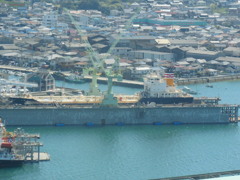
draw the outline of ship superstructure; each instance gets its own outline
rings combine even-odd
[[[143,103],[153,103],[151,102],[158,104],[168,104],[189,103],[193,103],[194,98],[190,95],[184,92],[180,89],[177,89],[174,83],[174,77],[173,73],[166,73],[163,79],[162,75],[154,73],[149,75],[144,78],[144,90],[141,94],[140,102]]]

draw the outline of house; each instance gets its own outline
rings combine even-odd
[[[223,50],[223,51],[226,56],[231,56],[240,57],[240,47],[229,47]]]
[[[45,14],[42,19],[42,25],[49,28],[53,28],[57,27],[58,20],[58,16],[56,12],[52,12]]]
[[[195,76],[197,76],[197,75],[202,73],[203,71],[203,70],[202,66],[198,65],[191,65],[179,64],[175,66],[175,72],[176,76],[181,77],[187,78]]]
[[[215,59],[221,55],[221,52],[201,50],[190,50],[186,52],[186,56],[188,57],[192,57],[198,59],[203,59],[210,60]]]
[[[132,49],[127,47],[115,47],[114,49],[113,47],[111,54],[123,57],[127,57],[129,53]]]
[[[83,69],[88,67],[89,65],[89,63],[87,62],[81,61],[83,62],[79,61],[81,62],[76,62],[74,66],[74,68],[79,69]]]
[[[199,45],[199,41],[191,39],[169,39],[170,45],[175,46],[180,46],[180,47],[182,46],[185,47],[183,46],[188,47],[192,47],[197,48]]]
[[[206,69],[206,74],[210,76],[217,76],[218,74],[218,70],[214,69]]]
[[[132,68],[131,73],[131,75],[133,79],[142,79],[144,75],[145,75],[149,74],[152,70],[152,68],[148,66],[144,66],[142,67],[138,67]]]
[[[125,47],[132,48],[134,50],[149,50],[156,46],[156,40],[155,42],[156,37],[152,36],[130,36],[128,37],[121,37],[118,42],[116,46],[117,47]],[[110,38],[110,43],[112,43],[116,41],[119,37],[117,36],[112,36],[111,40]]]
[[[160,52],[172,53],[174,54],[174,58],[176,61],[182,59],[186,57],[186,51],[179,47],[169,46],[170,47],[166,46],[156,46],[153,50]]]
[[[13,38],[6,37],[4,36],[0,36],[0,44],[13,44]]]

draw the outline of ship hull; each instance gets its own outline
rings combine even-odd
[[[9,101],[10,100],[12,104],[19,104],[24,105],[28,103],[30,103],[35,104],[33,103],[38,104],[39,104],[36,100],[29,98],[15,97],[9,97]]]
[[[220,123],[228,123],[236,121],[238,113],[238,107],[231,107],[234,109],[225,111],[223,110],[229,107],[221,106],[216,106],[207,107],[203,106],[195,107],[180,106],[148,107],[137,107],[129,106],[118,108],[119,107],[113,108],[85,107],[64,107],[60,108],[52,107],[30,107],[20,106],[17,108],[4,108],[0,109],[1,116],[8,120],[6,125],[55,125],[59,124],[66,125],[103,125],[126,124],[136,125],[141,124],[176,124],[176,122],[187,124],[197,124]],[[230,112],[234,112],[234,114],[230,114]],[[229,119],[231,115],[232,119]]]
[[[24,162],[23,160],[0,160],[0,168],[9,167],[15,167],[22,166]]]

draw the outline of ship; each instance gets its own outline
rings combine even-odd
[[[84,83],[85,81],[84,77],[80,75],[74,74],[68,76],[66,76],[65,79],[67,82],[74,83]]]
[[[9,101],[13,102],[7,106],[0,106],[0,113],[7,117],[9,125],[54,125],[58,124],[71,125],[127,125],[152,124],[156,125],[167,124],[199,124],[222,123],[234,123],[239,121],[238,113],[239,105],[223,104],[219,104],[220,98],[204,97],[197,98],[177,88],[174,82],[174,78],[171,74],[167,76],[160,74],[154,73],[148,75],[144,81],[144,90],[136,95],[114,95],[111,91],[111,86],[108,87],[108,91],[101,95],[93,95],[63,96],[47,96],[11,97]],[[25,102],[22,104],[17,104],[17,102]]]
[[[4,125],[0,119],[0,167],[7,167],[20,166],[24,163],[24,159],[23,159],[16,154],[13,149],[13,146],[12,141],[14,137],[9,133],[6,130]]]
[[[10,132],[6,130],[5,126],[1,118],[0,120],[0,168],[11,167],[15,167],[22,166],[24,163],[29,162],[39,162],[40,160],[40,146],[42,146],[42,144],[36,141],[41,137],[37,134],[31,134],[25,133],[23,129],[19,128],[17,128],[14,132]],[[42,154],[46,156],[50,156],[46,153]],[[33,159],[35,155],[37,158]]]
[[[182,89],[182,91],[187,92],[185,93],[196,95],[197,93],[197,92],[193,90],[186,86],[185,85]]]
[[[140,102],[143,103],[153,103],[151,102],[158,104],[170,104],[189,103],[193,103],[193,96],[192,96],[187,93],[185,93],[181,90],[176,88],[175,84],[174,83],[174,77],[173,73],[165,73],[164,78],[161,78],[161,76],[157,74],[151,74],[145,77],[144,80],[144,90],[141,94]]]

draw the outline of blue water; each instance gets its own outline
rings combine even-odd
[[[55,180],[74,180],[78,179],[91,180],[126,180],[136,180],[186,175],[190,174],[205,173],[239,169],[240,165],[240,129],[239,124],[230,124],[226,125],[165,125],[155,126],[151,125],[147,126],[114,126],[92,127],[73,126],[55,127],[24,127],[25,131],[32,133],[41,133],[41,140],[44,144],[43,151],[48,152],[51,156],[50,162],[42,162],[38,164],[27,164],[20,168],[0,169],[0,180],[23,180],[42,180],[46,179]],[[240,104],[240,98],[239,93],[240,81],[212,83],[214,87],[209,89],[203,85],[190,85],[188,86],[202,94],[196,96],[211,96],[221,97],[223,103],[227,103]],[[124,92],[131,94],[141,89],[123,88]],[[79,89],[88,88],[88,84],[75,85],[70,85]],[[122,91],[117,86],[113,91],[117,93]],[[101,88],[107,88],[103,84]],[[15,128],[10,127],[11,130]]]

